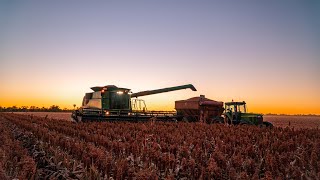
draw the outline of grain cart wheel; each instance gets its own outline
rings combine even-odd
[[[182,122],[189,122],[188,118],[185,116],[182,118]]]
[[[173,118],[172,121],[172,122],[176,122],[174,123],[178,122],[177,118]]]
[[[215,122],[218,123],[223,124],[224,122],[224,118],[222,117],[218,117],[217,121]]]
[[[182,120],[184,122],[196,122],[197,121],[196,117],[192,116],[184,116]]]
[[[215,118],[211,118],[209,124],[212,124],[214,123],[217,124],[215,123],[222,124],[224,123],[224,118],[222,117],[213,117]]]

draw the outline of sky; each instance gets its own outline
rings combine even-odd
[[[320,1],[277,0],[259,1],[236,0],[232,1],[191,0],[99,1],[32,1],[0,0],[0,106],[49,106],[54,104],[64,108],[73,108],[73,104],[80,106],[84,93],[91,91],[90,87],[112,84],[121,87],[129,88],[135,92],[187,84],[192,83],[199,91],[184,90],[142,97],[146,102],[148,110],[174,110],[174,101],[202,95],[217,101],[246,101],[250,112],[296,114],[320,114]]]

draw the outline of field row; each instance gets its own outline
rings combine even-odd
[[[0,113],[1,127],[7,133],[2,133],[3,137],[15,142],[21,150],[22,156],[28,158],[33,164],[32,168],[26,170],[34,177],[51,177],[83,179],[108,178],[112,177],[116,179],[147,179],[168,178],[179,179],[183,178],[192,179],[206,178],[223,179],[271,179],[278,178],[285,179],[308,178],[315,179],[320,177],[320,133],[318,129],[305,129],[295,130],[291,128],[262,128],[250,126],[238,126],[212,125],[196,123],[137,123],[119,122],[115,123],[105,122],[83,123],[73,123],[66,121],[59,121],[30,115],[10,114]],[[20,177],[9,172],[9,168],[0,165],[0,173],[9,178]],[[5,160],[1,159],[1,164],[6,164],[13,156]],[[42,152],[42,158],[38,158],[33,154],[38,154]],[[6,150],[1,146],[1,152]],[[32,149],[27,147],[37,147]]]

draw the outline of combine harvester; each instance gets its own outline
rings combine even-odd
[[[145,104],[144,100],[138,98],[138,97],[162,93],[186,89],[190,89],[196,92],[196,88],[191,84],[186,85],[178,86],[140,92],[136,93],[131,93],[131,90],[126,88],[122,88],[112,85],[94,87],[90,88],[95,92],[86,93],[83,99],[82,105],[79,109],[72,112],[72,120],[76,122],[101,121],[131,121],[131,122],[156,120],[157,121],[180,121],[193,122],[214,123],[245,124],[265,126],[272,126],[272,124],[267,122],[263,122],[263,118],[262,114],[246,113],[246,102],[225,102],[225,109],[223,106],[223,102],[211,100],[202,95],[185,100],[175,101],[175,107],[176,111],[148,111]]]
[[[155,117],[159,120],[166,121],[174,121],[177,117],[175,111],[147,111],[144,100],[138,98],[138,97],[162,93],[185,89],[189,88],[194,91],[196,91],[195,87],[191,84],[185,85],[172,87],[140,92],[136,93],[131,93],[131,90],[126,88],[120,88],[113,85],[109,85],[101,87],[94,87],[90,88],[95,92],[86,93],[83,99],[82,106],[77,110],[72,113],[72,117],[74,120],[79,122],[84,121],[98,120],[131,121],[147,121],[151,118]]]

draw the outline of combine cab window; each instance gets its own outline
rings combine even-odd
[[[111,94],[110,101],[111,99],[110,104],[110,109],[121,109],[123,110],[131,108],[129,107],[129,103],[130,97],[127,93],[114,92],[109,93]]]

